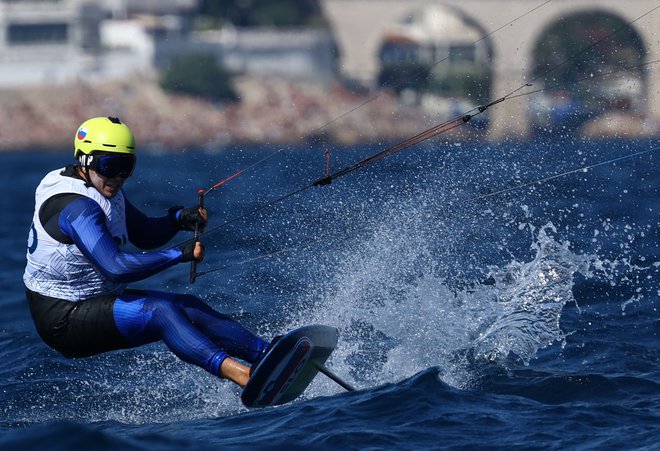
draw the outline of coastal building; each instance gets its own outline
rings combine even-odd
[[[384,30],[378,53],[379,69],[374,83],[380,87],[391,88],[401,94],[401,99],[419,104],[430,113],[447,117],[452,117],[477,106],[474,102],[486,102],[489,92],[490,62],[492,51],[486,40],[480,39],[486,32],[458,10],[438,3],[429,3],[416,6]],[[484,127],[485,115],[478,118],[471,125],[477,122]]]
[[[152,58],[157,40],[182,36],[189,29],[197,7],[197,0],[177,0],[145,1],[115,0],[97,1],[75,0],[2,0],[0,7],[0,87],[54,84],[80,80],[92,81],[102,79],[122,77],[138,72],[149,72],[153,69]]]
[[[191,36],[188,51],[203,51],[214,54],[219,61],[229,70],[234,73],[267,76],[278,76],[294,79],[310,80],[326,83],[337,78],[337,51],[334,39],[330,31],[325,29],[315,29],[293,28],[286,29],[264,28],[243,28],[225,27],[221,30],[196,33]]]
[[[101,80],[118,79],[136,75],[151,75],[166,67],[172,59],[182,54],[195,53],[210,53],[231,71],[242,74],[277,75],[328,81],[335,76],[336,45],[328,30],[286,29],[238,29],[227,27],[218,31],[192,32],[198,9],[198,0],[20,0],[1,0],[0,7],[0,88],[64,83],[79,80],[91,82]]]
[[[536,6],[533,1],[519,0],[319,0],[330,28],[326,29],[250,29],[225,26],[222,30],[194,31],[200,0],[0,0],[0,88],[120,79],[138,75],[153,76],[168,66],[174,57],[190,53],[209,53],[230,70],[240,74],[273,75],[327,82],[338,77],[352,85],[362,87],[412,87],[410,63],[426,71],[412,76],[437,85],[423,96],[401,96],[401,100],[417,102],[437,117],[451,116],[516,90],[533,80],[530,90],[547,90],[546,96],[535,96],[535,103],[524,98],[503,102],[480,117],[489,121],[488,132],[493,140],[514,134],[524,137],[534,128],[552,130],[566,118],[574,125],[580,125],[582,116],[589,119],[592,110],[615,110],[642,118],[656,119],[660,97],[660,73],[651,66],[660,54],[660,42],[653,36],[654,12],[645,0],[564,0]],[[589,97],[599,90],[603,106],[582,105],[574,93],[555,88],[540,78],[538,69],[551,60],[538,60],[548,34],[560,23],[583,16],[601,15],[631,25],[619,37],[627,33],[637,45],[627,47],[624,53],[633,54],[628,72],[589,87]],[[620,66],[601,64],[602,72],[620,70]],[[470,96],[457,95],[459,87]],[[568,55],[580,55],[576,48]]]
[[[71,79],[78,73],[85,72],[95,67],[93,52],[99,47],[98,23],[101,19],[101,10],[93,5],[83,5],[78,0],[46,1],[10,1],[4,0],[0,5],[0,86],[7,86],[58,82]]]
[[[399,25],[407,20],[420,23],[417,13],[420,9],[430,11],[434,4],[451,11],[471,28],[481,31],[468,40],[488,48],[488,87],[491,100],[518,90],[533,82],[527,91],[552,88],[552,76],[547,84],[539,76],[537,59],[549,33],[556,27],[574,18],[601,16],[628,25],[617,31],[617,39],[628,33],[637,44],[626,48],[636,62],[626,73],[613,77],[618,98],[602,100],[612,104],[613,108],[640,121],[658,121],[657,111],[660,104],[660,72],[651,65],[660,58],[660,42],[655,35],[658,11],[646,0],[565,0],[542,3],[526,0],[321,0],[324,14],[331,26],[339,48],[341,76],[367,86],[377,85],[382,68],[382,62],[387,60],[392,52],[382,52],[392,48],[426,52],[422,44],[429,43],[409,33],[392,33]],[[547,116],[546,102],[550,109],[568,111],[569,116],[574,117],[574,100],[566,98],[562,93],[552,93],[552,97],[535,106],[521,96],[515,101],[504,102],[489,111],[488,136],[496,140],[513,135],[526,137],[532,129],[537,115]],[[591,33],[595,40],[604,37],[603,31],[594,26],[591,30],[577,30],[578,37]],[[581,49],[571,49],[566,57],[574,56],[573,61],[557,64],[563,66],[575,63]],[[444,57],[453,58],[452,54],[465,56],[471,53],[464,50],[454,52],[450,47]],[[610,46],[604,53],[617,56],[616,50]],[[585,78],[600,75],[600,71],[584,74]],[[605,27],[604,35],[615,32],[612,28]],[[613,70],[606,65],[602,65],[603,72]],[[611,92],[610,87],[603,83],[603,89]],[[465,35],[461,30],[453,38]],[[593,86],[583,90],[595,90]]]
[[[433,66],[435,70],[446,72],[452,65],[461,64],[472,64],[487,63],[490,56],[490,51],[485,40],[480,39],[485,31],[469,21],[461,13],[443,5],[432,3],[412,10],[410,14],[400,17],[398,21],[385,30],[378,54],[381,68],[388,65],[403,63],[415,63]]]

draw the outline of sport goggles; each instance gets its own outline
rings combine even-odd
[[[89,167],[103,176],[109,178],[117,178],[115,177],[127,178],[132,174],[136,163],[136,159],[134,155],[107,155],[93,155],[92,161],[90,162]]]

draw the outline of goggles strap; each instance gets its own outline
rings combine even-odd
[[[89,167],[93,159],[92,155],[81,154],[80,156],[79,154],[78,160],[82,167]]]
[[[93,183],[92,183],[89,171],[89,167],[93,159],[93,155],[87,155],[82,153],[78,156],[78,160],[80,164],[81,168],[84,168],[84,176],[85,186],[88,188],[93,187]]]

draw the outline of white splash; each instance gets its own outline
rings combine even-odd
[[[333,356],[332,365],[351,375],[359,383],[377,384],[399,380],[432,366],[440,366],[443,380],[451,385],[465,387],[471,384],[467,361],[459,357],[469,352],[472,358],[499,361],[512,358],[527,365],[539,349],[564,341],[564,334],[559,326],[563,305],[574,300],[572,290],[575,273],[588,274],[593,257],[572,253],[568,242],[559,242],[554,237],[555,227],[550,223],[536,231],[532,246],[534,257],[529,261],[512,260],[502,267],[494,266],[488,268],[487,283],[466,282],[462,285],[453,279],[450,285],[442,276],[441,266],[448,264],[440,254],[436,259],[427,244],[429,240],[408,232],[405,239],[393,240],[386,226],[345,255],[332,280],[319,290],[324,296],[314,309],[315,321],[336,324],[343,331],[340,346]]]

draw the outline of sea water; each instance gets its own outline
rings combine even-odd
[[[21,280],[36,185],[46,172],[70,162],[69,152],[16,151],[1,154],[2,182],[0,340],[0,448],[5,449],[279,449],[436,449],[459,448],[574,449],[656,449],[660,432],[660,319],[660,212],[658,150],[603,165],[593,165],[659,146],[656,141],[588,141],[566,138],[546,141],[500,143],[429,141],[334,180],[330,185],[310,188],[266,208],[262,206],[325,175],[326,161],[321,146],[247,146],[175,152],[145,151],[139,155],[137,170],[125,186],[126,195],[148,215],[162,215],[170,205],[194,205],[198,188],[207,188],[275,151],[283,151],[210,193],[206,199],[212,231],[203,237],[207,257],[198,269],[209,272],[190,285],[187,265],[178,265],[133,287],[193,293],[268,339],[303,324],[320,323],[339,327],[341,340],[327,367],[360,390],[350,394],[320,374],[300,400],[277,408],[250,410],[240,405],[239,388],[178,360],[162,343],[81,359],[67,360],[43,344],[32,325]],[[338,170],[381,150],[378,145],[331,148],[331,171]],[[189,237],[181,232],[172,244]]]

